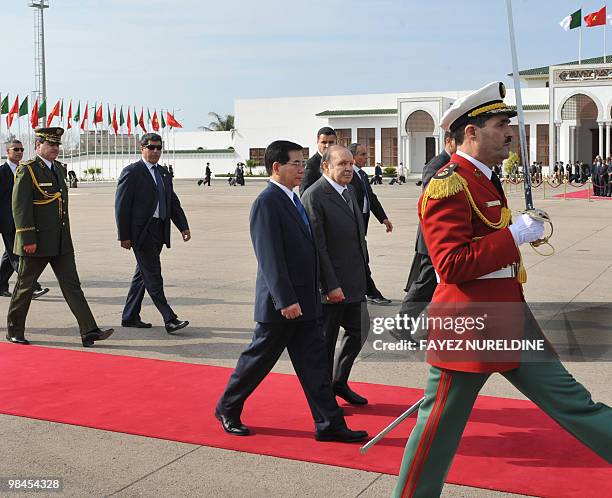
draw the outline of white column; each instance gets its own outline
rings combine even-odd
[[[440,136],[439,134],[435,134],[434,136],[435,140],[435,145],[436,155],[440,154],[441,153],[440,142]]]
[[[603,159],[604,157],[604,146],[603,142],[604,136],[604,123],[600,122],[598,122],[599,132],[599,154]]]
[[[408,172],[410,173],[412,172],[411,163],[411,149],[410,144],[411,138],[411,134],[412,133],[408,132],[406,137],[405,148],[406,154],[405,161],[404,165],[406,166]]]
[[[352,127],[351,130],[351,143],[355,143],[358,142],[358,138],[357,127]]]
[[[574,126],[570,126],[569,129],[569,154],[568,161],[575,163],[576,159],[575,148],[575,135],[576,127]]]
[[[555,135],[552,139],[552,144],[551,144],[555,151],[555,157],[554,161],[557,162],[561,159],[559,158],[560,154],[560,140],[561,136],[560,133],[561,123],[555,123]],[[554,165],[554,164],[550,164],[550,170],[552,173],[552,169]]]
[[[376,127],[375,130],[375,161],[378,162],[382,162],[382,142],[381,135],[382,135],[380,127]],[[388,165],[383,165],[383,167],[390,166]]]
[[[610,122],[606,122],[606,155],[605,159],[610,156],[611,150],[610,141],[611,133],[611,129],[612,123]]]

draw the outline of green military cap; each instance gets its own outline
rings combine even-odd
[[[43,139],[43,140],[53,144],[61,144],[61,138],[64,132],[64,129],[60,127],[50,127],[48,128],[38,128],[35,130],[35,134],[38,139]]]

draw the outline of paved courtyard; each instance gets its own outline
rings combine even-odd
[[[113,337],[95,346],[94,352],[233,367],[241,350],[251,341],[255,267],[248,229],[249,205],[266,183],[247,179],[247,187],[229,187],[225,181],[215,180],[210,188],[197,187],[195,181],[177,180],[176,189],[187,214],[194,239],[184,244],[174,229],[172,249],[163,251],[163,271],[167,296],[178,315],[192,324],[178,336],[167,336],[160,315],[146,297],[141,318],[154,324],[152,329],[127,329],[119,327],[121,310],[134,267],[133,254],[120,248],[113,219],[114,184],[84,184],[70,193],[70,215],[79,271],[85,293],[100,325],[116,327]],[[63,476],[65,485],[64,496],[126,496],[309,497],[389,497],[396,478],[392,476],[90,429],[10,416],[0,415],[1,476]],[[578,302],[610,302],[612,291],[612,201],[550,199],[542,200],[538,189],[535,204],[549,212],[555,223],[554,256],[541,257],[528,247],[522,249],[529,276],[525,294],[530,302],[551,302],[561,307]],[[413,253],[416,224],[416,200],[420,191],[413,182],[402,186],[377,186],[376,191],[396,229],[388,235],[375,219],[371,221],[368,240],[373,275],[380,290],[399,307]],[[64,301],[49,267],[40,279],[52,292],[32,304],[25,337],[39,345],[81,350],[76,322]],[[389,362],[373,353],[359,358],[353,370],[352,380],[422,388],[428,367],[419,362]],[[610,384],[612,362],[567,363],[574,376],[586,385],[596,400],[612,403]],[[517,496],[498,492],[448,485],[443,496],[485,498]],[[482,393],[521,399],[521,394],[500,376],[492,376]],[[512,209],[521,210],[522,192],[514,190],[509,194]],[[292,373],[290,361],[284,355],[273,371]],[[0,312],[5,316],[9,299],[0,298]],[[370,307],[370,313],[375,316],[378,307]]]

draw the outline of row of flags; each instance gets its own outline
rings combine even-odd
[[[597,11],[586,15],[584,18],[585,26],[588,27],[605,26],[608,20],[606,13],[606,5]],[[582,27],[582,9],[578,9],[578,10],[562,19],[559,24],[566,31]],[[612,16],[610,21],[612,24]]]
[[[83,108],[83,113],[81,113],[81,101],[76,105],[74,114],[72,99],[69,103],[67,115],[64,114],[64,100],[59,98],[48,115],[46,108],[46,102],[44,99],[39,106],[38,99],[36,99],[30,112],[27,95],[19,104],[19,95],[15,97],[13,104],[9,106],[9,95],[7,94],[0,102],[0,117],[6,114],[6,122],[8,129],[12,126],[15,116],[21,117],[29,114],[29,120],[32,128],[37,128],[40,119],[46,117],[46,123],[47,127],[51,126],[56,118],[62,126],[66,117],[65,127],[70,130],[75,122],[83,131],[89,126],[89,106],[88,101]],[[113,105],[112,114],[110,104],[107,104],[107,111],[106,126],[113,129],[115,134],[118,134],[119,130],[126,126],[128,134],[132,134],[132,129],[135,133],[138,127],[146,134],[148,125],[154,132],[167,127],[174,128],[182,128],[182,126],[169,111],[159,111],[155,109],[152,115],[148,107],[145,120],[144,109],[142,106],[139,117],[135,106],[128,106],[126,115],[122,105],[117,115],[117,105]],[[104,125],[103,103],[96,103],[91,109],[93,114],[92,123],[96,128],[98,124]]]

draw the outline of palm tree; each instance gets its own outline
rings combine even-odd
[[[198,128],[208,131],[234,131],[234,116],[229,114],[225,116],[221,116],[221,115],[215,112],[209,112],[208,115],[214,117],[215,120],[211,122],[208,126],[202,126]]]

